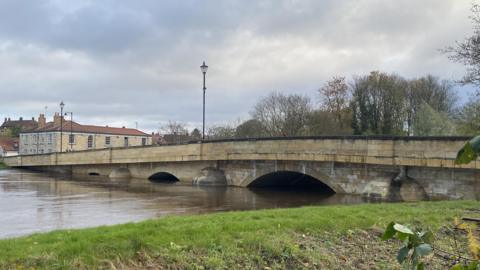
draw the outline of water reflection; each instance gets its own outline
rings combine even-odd
[[[147,180],[112,180],[96,176],[90,176],[80,179],[74,179],[19,170],[2,170],[0,174],[0,238],[16,236],[39,232],[68,228],[76,228],[123,223],[170,215],[192,214],[222,211],[256,209],[345,203],[349,204],[363,202],[362,197],[349,195],[331,195],[307,191],[257,188],[253,189],[230,187],[203,187],[181,184],[182,183],[168,184],[152,183]]]

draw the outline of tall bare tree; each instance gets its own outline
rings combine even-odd
[[[180,134],[184,135],[184,134],[188,133],[188,131],[186,127],[186,124],[184,123],[169,120],[168,122],[164,124],[160,127],[159,132],[162,134]]]
[[[349,89],[345,77],[334,77],[325,83],[323,87],[319,89],[321,107],[323,111],[329,112],[334,118],[338,126],[342,128],[349,123],[344,123],[344,120],[347,109],[349,106]]]
[[[180,143],[188,141],[190,139],[188,135],[188,130],[185,123],[183,123],[175,121],[171,121],[169,120],[167,124],[162,125],[159,129],[159,133],[162,134],[164,139],[166,143]]]
[[[307,130],[307,124],[309,115],[312,110],[310,99],[308,97],[295,94],[285,95],[277,92],[273,92],[260,100],[254,107],[253,111],[251,112],[252,118],[258,120],[263,126],[268,136],[297,136],[306,134]]]
[[[480,86],[480,4],[474,3],[471,8],[472,14],[470,17],[473,25],[473,32],[472,36],[466,38],[464,41],[460,42],[457,41],[454,46],[447,47],[444,51],[445,53],[449,54],[449,58],[454,61],[464,64],[467,68],[467,73],[460,82],[464,84],[472,84]],[[477,91],[477,95],[480,95],[480,91]]]

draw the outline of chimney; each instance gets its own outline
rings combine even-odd
[[[61,117],[57,111],[54,115],[54,126],[60,126],[61,124]]]
[[[20,117],[19,120],[22,121],[23,121],[23,117]]]
[[[43,129],[41,128],[45,128],[46,124],[46,119],[44,115],[45,114],[40,114],[38,118],[38,128]]]
[[[4,120],[4,122],[7,122],[7,117],[5,117]]]
[[[35,119],[36,118],[32,117],[32,121],[35,121]]]
[[[11,120],[9,116],[8,120],[10,123]]]

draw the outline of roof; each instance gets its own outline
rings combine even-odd
[[[18,148],[19,142],[18,138],[14,138],[0,137],[0,147],[5,151],[18,151]]]
[[[76,122],[72,121],[65,120],[63,123],[63,128],[60,128],[60,125],[55,125],[54,122],[50,122],[46,123],[45,127],[41,128],[37,128],[31,131],[22,133],[27,133],[50,132],[59,131],[63,130],[65,132],[87,133],[104,134],[118,135],[137,136],[152,136],[148,134],[136,129],[126,128],[122,127],[122,128],[103,126],[86,125],[82,125]]]
[[[37,128],[39,126],[38,125],[37,121],[33,120],[6,120],[0,127],[1,128],[19,128],[24,131],[29,131]]]

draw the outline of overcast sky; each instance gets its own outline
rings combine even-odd
[[[337,74],[351,79],[353,75],[362,75],[374,70],[393,72],[408,78],[430,74],[451,80],[459,79],[465,71],[463,66],[451,62],[438,50],[466,37],[473,32],[469,19],[471,0],[353,0],[349,1],[327,0],[213,1],[201,0],[169,1],[147,0],[126,1],[110,0],[66,0],[36,1],[0,0],[0,117],[36,117],[47,109],[47,117],[60,110],[58,105],[62,99],[66,104],[65,111],[74,111],[74,117],[79,123],[134,127],[137,121],[139,128],[148,131],[156,130],[160,124],[169,120],[188,122],[190,127],[202,125],[202,76],[199,67],[204,59],[209,67],[207,74],[207,123],[222,123],[237,119],[247,119],[251,108],[256,100],[274,90],[285,93],[300,93],[310,96],[313,101],[318,101],[317,90],[327,80]],[[455,87],[464,99],[471,87]]]

